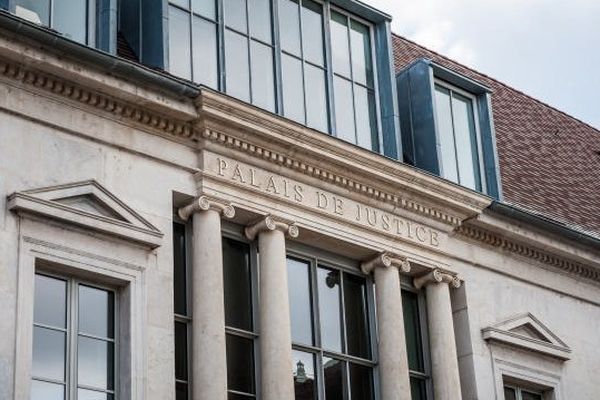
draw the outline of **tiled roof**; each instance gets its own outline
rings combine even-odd
[[[560,111],[498,81],[401,37],[394,35],[393,40],[396,71],[400,71],[417,59],[426,58],[470,78],[491,88],[493,114],[497,144],[504,202],[551,219],[575,229],[590,233],[595,236],[600,235],[600,131]]]

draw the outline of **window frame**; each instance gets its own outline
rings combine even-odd
[[[324,371],[322,359],[326,357],[337,359],[344,363],[342,367],[346,378],[343,389],[347,397],[350,385],[350,375],[347,368],[348,362],[371,368],[372,374],[372,385],[374,399],[380,399],[379,386],[379,362],[378,357],[377,334],[374,281],[371,275],[365,275],[361,272],[359,263],[348,258],[319,249],[296,243],[286,243],[286,260],[290,258],[308,264],[310,282],[311,317],[313,341],[312,345],[291,341],[292,350],[315,355],[316,393],[318,399],[325,399]],[[371,360],[365,359],[341,352],[326,350],[322,347],[321,334],[320,311],[318,306],[317,269],[321,266],[360,277],[365,279],[366,286],[369,342],[371,356]],[[345,306],[344,295],[340,294],[342,347],[347,347],[346,331]],[[339,291],[343,292],[343,286],[341,282]]]
[[[184,8],[172,0],[168,0],[167,5],[167,15],[172,6],[189,15],[190,50],[189,55],[190,81],[194,82],[193,71],[193,49],[194,45],[193,30],[193,16],[212,22],[216,25],[217,71],[217,86],[213,89],[229,95],[227,89],[225,50],[225,31],[229,30],[245,37],[248,44],[249,99],[247,102],[254,105],[252,89],[252,58],[250,46],[252,40],[271,48],[273,57],[274,101],[274,110],[269,110],[257,105],[261,109],[284,117],[283,100],[283,79],[282,62],[284,54],[300,61],[302,66],[302,99],[304,111],[304,121],[303,125],[335,137],[339,137],[336,124],[333,62],[332,57],[331,26],[331,13],[335,12],[345,16],[348,21],[356,21],[368,28],[373,78],[373,87],[358,82],[353,79],[349,81],[352,86],[352,100],[355,142],[346,142],[360,147],[357,142],[355,90],[354,85],[358,85],[366,89],[368,93],[372,93],[374,100],[374,120],[375,124],[372,128],[376,134],[372,139],[371,148],[366,149],[383,155],[384,147],[381,114],[379,73],[377,63],[375,22],[369,21],[335,4],[330,0],[310,0],[322,6],[322,19],[324,54],[324,62],[322,67],[305,59],[302,41],[303,35],[302,0],[297,0],[299,13],[299,33],[301,53],[300,57],[291,54],[282,49],[281,42],[279,12],[279,0],[269,0],[271,11],[271,28],[272,44],[252,36],[249,21],[249,4],[246,0],[246,21],[248,28],[248,33],[244,34],[233,28],[225,26],[223,0],[214,0],[216,16],[214,20],[193,12],[191,0],[188,0],[189,8]],[[306,125],[307,121],[305,79],[305,64],[318,68],[325,73],[325,97],[327,112],[327,130],[323,131]],[[171,58],[169,54],[168,70],[171,71]],[[351,46],[349,41],[349,50],[350,58],[352,53]],[[203,87],[208,85],[196,83]],[[170,33],[170,28],[165,30]]]
[[[250,262],[252,309],[252,324],[253,332],[243,330],[225,325],[225,334],[252,340],[253,344],[254,380],[255,394],[231,390],[227,386],[227,394],[233,394],[250,398],[261,399],[260,374],[260,362],[259,358],[260,352],[259,306],[259,301],[258,296],[259,290],[258,271],[258,246],[257,242],[248,240],[243,232],[244,228],[228,221],[222,221],[221,232],[221,237],[240,242],[248,245],[250,250]]]
[[[473,164],[474,168],[477,168],[477,174],[479,179],[475,178],[476,187],[471,189],[482,193],[487,186],[487,182],[484,163],[484,155],[482,145],[482,140],[478,102],[479,102],[478,96],[471,92],[434,75],[433,86],[434,93],[438,86],[448,90],[451,102],[453,98],[453,92],[470,100],[470,103],[473,114],[473,123],[475,131],[475,137],[477,156],[477,164]],[[458,180],[457,184],[464,186],[461,182],[460,173],[458,166],[458,157],[459,149],[457,149],[454,121],[454,110],[451,103],[451,110],[453,122],[453,143],[455,151],[455,163],[457,171]],[[433,106],[436,123],[436,134],[439,144],[439,137],[441,133],[438,126],[437,101],[434,95],[434,102]],[[440,176],[446,179],[444,171],[444,166],[442,162],[442,158],[438,154],[438,159],[440,171]]]
[[[192,399],[192,375],[191,371],[192,365],[192,344],[191,340],[192,328],[192,307],[191,290],[192,268],[190,268],[192,261],[192,256],[191,252],[192,246],[192,225],[182,220],[178,215],[174,214],[172,225],[178,224],[184,227],[185,247],[185,275],[186,283],[185,287],[186,293],[186,311],[187,315],[177,314],[173,309],[174,321],[173,329],[175,330],[175,323],[182,323],[186,325],[186,359],[187,381],[179,380],[175,375],[175,386],[179,383],[185,384],[187,388],[187,399]]]
[[[424,372],[412,370],[409,369],[409,378],[417,378],[425,381],[426,399],[433,399],[433,384],[431,368],[431,359],[429,341],[428,323],[427,316],[427,304],[424,290],[419,290],[415,288],[411,278],[401,275],[400,281],[401,285],[401,292],[409,292],[417,296],[417,300],[419,323],[419,328],[421,336],[421,349],[423,357],[423,364]]]
[[[58,0],[46,0],[49,2],[48,17],[49,22],[47,25],[43,23],[37,25],[55,30],[63,37],[78,43],[82,43],[88,46],[96,47],[97,43],[97,36],[96,32],[97,28],[97,21],[98,17],[96,12],[98,4],[98,0],[85,0],[86,5],[85,20],[85,42],[80,42],[74,39],[67,37],[64,32],[56,30],[54,22],[55,6],[55,2]],[[8,8],[13,15],[16,15],[16,5],[17,0],[9,0]],[[18,17],[25,19],[24,17]],[[36,22],[30,21],[30,22],[34,23]]]
[[[33,347],[33,327],[65,332],[65,381],[61,382],[51,379],[36,377],[31,372],[30,381],[37,381],[55,384],[61,384],[64,388],[64,399],[69,400],[78,398],[78,389],[82,389],[113,396],[113,399],[120,398],[119,370],[120,338],[120,322],[119,291],[112,286],[77,277],[51,271],[36,266],[34,272],[34,279],[38,275],[63,281],[66,285],[66,302],[65,306],[66,314],[66,329],[62,329],[37,323],[32,317],[32,340],[31,344]],[[79,385],[78,378],[78,340],[79,336],[102,341],[113,344],[113,390],[100,390],[91,386]],[[78,329],[79,294],[78,289],[81,285],[110,292],[113,296],[113,324],[114,339],[110,339],[88,334],[81,334]],[[36,296],[34,291],[32,299]],[[31,354],[33,362],[33,350]]]
[[[522,400],[522,392],[524,391],[535,395],[539,395],[542,400],[544,399],[545,392],[525,387],[519,385],[508,383],[504,383],[503,385],[503,389],[505,388],[509,388],[514,390],[515,392],[516,400]]]

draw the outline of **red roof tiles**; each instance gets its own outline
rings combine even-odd
[[[600,131],[519,91],[404,38],[394,35],[393,40],[396,71],[400,71],[417,59],[427,58],[447,68],[464,75],[492,89],[492,103],[504,202],[552,219],[576,229],[586,231],[596,235],[600,234]]]

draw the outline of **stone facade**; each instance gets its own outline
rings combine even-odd
[[[269,400],[291,399],[290,339],[284,252],[290,243],[326,250],[363,263],[363,272],[375,275],[380,356],[377,384],[382,400],[405,399],[408,382],[401,327],[398,276],[426,292],[434,399],[502,399],[502,376],[532,383],[543,389],[548,400],[593,400],[600,387],[595,375],[600,365],[600,251],[489,211],[492,199],[204,88],[193,99],[110,74],[4,33],[0,37],[0,266],[0,399],[28,399],[30,387],[34,270],[39,269],[90,279],[117,288],[119,304],[118,399],[174,399],[173,268],[172,225],[175,214],[194,222],[193,270],[203,272],[195,275],[193,378],[195,399],[225,399],[226,382],[219,239],[222,219],[245,228],[249,240],[258,240],[261,257],[260,299],[262,399]],[[65,199],[89,199],[93,209]]]

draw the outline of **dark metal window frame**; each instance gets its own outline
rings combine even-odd
[[[65,333],[65,381],[60,381],[31,375],[31,380],[62,385],[64,390],[65,399],[76,399],[78,389],[90,390],[99,393],[110,395],[115,399],[119,397],[118,373],[119,349],[120,344],[119,335],[119,309],[118,292],[112,287],[99,283],[49,271],[37,267],[34,274],[66,282],[66,328],[59,328],[38,323],[34,320],[31,326]],[[113,344],[113,390],[102,390],[98,388],[79,384],[77,379],[78,371],[78,336],[80,336]],[[79,332],[78,327],[79,296],[78,289],[80,285],[107,291],[113,293],[113,320],[114,338],[105,338]]]
[[[423,356],[423,363],[424,371],[420,371],[410,370],[409,373],[410,378],[416,378],[425,381],[426,395],[427,399],[433,399],[433,385],[431,377],[431,360],[429,348],[429,338],[426,301],[424,290],[417,290],[412,283],[412,280],[406,277],[401,277],[401,290],[404,292],[409,292],[417,295],[419,322],[419,329],[421,337],[421,349]]]
[[[246,36],[249,42],[256,41],[273,49],[274,69],[273,73],[274,79],[275,108],[274,112],[280,115],[284,115],[283,104],[283,90],[282,59],[284,54],[302,61],[303,102],[306,122],[306,92],[304,87],[305,77],[305,63],[323,70],[325,75],[328,128],[328,133],[337,138],[335,119],[335,97],[333,83],[332,47],[330,25],[332,11],[346,16],[349,22],[348,29],[350,29],[350,21],[354,20],[368,27],[371,55],[371,65],[373,73],[373,87],[369,87],[352,80],[351,83],[367,88],[368,92],[372,92],[375,100],[375,129],[377,133],[377,139],[370,150],[381,153],[383,149],[383,139],[378,73],[374,23],[366,20],[333,4],[328,0],[311,0],[323,7],[322,17],[324,40],[324,65],[320,66],[305,60],[302,44],[303,31],[302,14],[302,0],[297,0],[299,8],[301,59],[281,49],[279,22],[279,0],[270,0],[271,12],[271,26],[273,43],[269,44],[252,36],[249,21],[249,2],[246,0],[246,21],[248,28],[248,35],[229,27],[225,27],[224,14],[223,0],[215,0],[216,10],[216,19],[212,20],[194,12],[189,1],[189,10],[169,1],[167,7],[173,7],[189,14],[190,46],[190,73],[193,81],[193,52],[194,42],[192,24],[192,18],[197,17],[217,25],[217,55],[218,87],[214,89],[227,93],[227,88],[225,64],[225,31],[228,30]],[[250,45],[248,45],[248,62],[250,103],[253,99],[252,86],[251,55]],[[354,87],[352,85],[354,118],[354,124],[356,127],[356,117]],[[350,60],[352,60],[351,49],[349,48]]]
[[[325,399],[323,357],[334,358],[343,362],[343,369],[346,380],[344,384],[344,394],[348,396],[347,390],[350,386],[347,362],[350,362],[371,368],[372,372],[372,381],[374,398],[379,400],[378,371],[378,362],[374,292],[373,280],[371,276],[367,276],[362,273],[357,262],[325,251],[294,243],[286,243],[287,249],[287,257],[309,264],[311,312],[314,345],[292,342],[292,349],[316,355],[316,365],[315,369],[318,399]],[[320,316],[318,307],[317,270],[319,266],[333,269],[342,272],[340,286],[340,304],[342,315],[341,327],[342,331],[342,348],[346,348],[346,326],[343,287],[344,274],[350,274],[364,278],[366,282],[367,296],[367,303],[371,360],[365,359],[340,352],[325,350],[321,344],[321,333]]]

